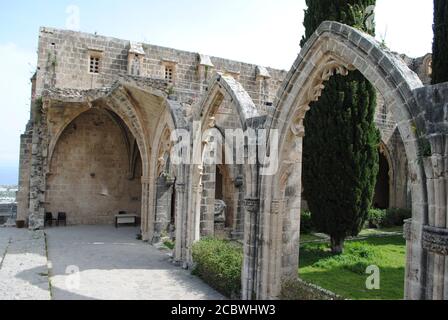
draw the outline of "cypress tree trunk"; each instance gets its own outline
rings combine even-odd
[[[447,22],[448,16],[448,0],[434,0],[434,23],[433,27],[434,33],[433,50],[432,79],[432,83],[436,84],[448,81],[448,26]]]
[[[312,220],[317,231],[330,235],[332,253],[339,254],[343,252],[344,240],[349,236],[357,236],[365,223],[372,202],[378,169],[378,157],[379,133],[375,127],[374,118],[376,103],[376,92],[372,85],[357,70],[345,77],[335,74],[325,85],[325,89],[319,101],[311,104],[311,108],[305,119],[306,136],[304,140],[303,163],[303,174],[304,194],[312,213]],[[328,20],[338,21],[366,30],[367,7],[375,4],[375,0],[307,0],[308,8],[305,15],[306,34],[302,40],[302,45],[312,35],[321,22]],[[372,35],[375,30],[369,30]]]

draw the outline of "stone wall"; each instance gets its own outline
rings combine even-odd
[[[25,134],[21,135],[20,148],[19,178],[19,189],[16,200],[18,204],[17,213],[17,220],[26,221],[28,217],[29,213],[29,192],[30,182],[31,156],[32,134],[28,128]]]
[[[47,180],[46,201],[45,210],[56,216],[58,212],[67,212],[68,224],[113,224],[115,215],[120,211],[140,214],[141,208],[141,162],[139,158],[136,167],[135,177],[128,179],[129,157],[124,140],[124,136],[117,124],[103,111],[93,109],[84,113],[69,125],[62,134],[56,146]]]
[[[40,28],[38,56],[38,68],[36,90],[36,94],[40,95],[43,89],[51,87],[79,89],[90,89],[110,86],[116,78],[119,73],[128,74],[133,72],[129,64],[130,57],[136,54],[132,49],[135,45],[140,48],[140,63],[138,76],[164,80],[166,67],[173,68],[173,85],[177,95],[184,101],[198,101],[205,90],[207,83],[217,71],[234,75],[243,85],[254,100],[263,108],[268,104],[273,102],[275,95],[287,72],[265,67],[271,78],[262,77],[256,65],[214,57],[201,56],[197,53],[183,51],[146,44],[136,44],[125,40],[84,33],[47,28]],[[90,60],[91,55],[100,57],[99,74],[89,72]]]

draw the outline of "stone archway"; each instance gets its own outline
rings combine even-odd
[[[158,139],[165,138],[156,135],[159,123],[169,123],[170,128],[188,128],[188,121],[183,114],[188,106],[167,99],[166,93],[163,91],[164,85],[153,81],[149,82],[139,82],[134,79],[124,79],[116,82],[112,87],[104,89],[81,90],[50,89],[43,92],[42,96],[43,108],[42,123],[39,131],[34,134],[36,140],[34,168],[30,190],[29,219],[31,229],[38,229],[43,227],[43,218],[45,210],[45,192],[51,159],[59,139],[67,127],[75,118],[92,109],[108,110],[116,124],[124,132],[128,132],[127,150],[131,157],[125,168],[131,177],[135,171],[135,159],[141,158],[141,200],[141,232],[144,240],[149,240],[154,228],[154,215],[155,169],[157,162],[155,154],[158,150],[152,146],[160,145]],[[175,216],[183,215],[188,200],[184,199]],[[179,176],[179,183],[185,183],[185,174]],[[179,232],[185,233],[183,226]]]
[[[216,114],[226,98],[230,102],[235,109],[238,119],[238,125],[241,136],[249,128],[254,130],[264,122],[265,116],[261,115],[250,97],[239,82],[232,77],[227,75],[218,74],[210,81],[208,88],[208,94],[204,96],[194,116],[197,125],[193,128],[193,134],[192,141],[193,145],[192,156],[193,163],[190,167],[189,174],[190,178],[189,187],[189,198],[187,248],[187,263],[191,265],[191,247],[193,243],[199,240],[201,236],[201,222],[207,230],[214,230],[214,204],[212,204],[206,208],[205,216],[201,217],[201,202],[204,188],[203,181],[204,172],[206,167],[203,160],[205,156],[206,145],[212,143],[214,138],[207,134],[207,131],[212,129],[216,130]],[[254,165],[246,164],[242,164],[244,194],[246,198],[254,198],[257,193],[257,173]],[[246,211],[245,217],[248,215]],[[214,202],[214,195],[212,201]]]
[[[143,173],[143,165],[138,147],[132,135],[122,120],[114,113],[108,109],[92,108],[80,114],[66,127],[58,138],[50,158],[46,184],[46,201],[45,208],[47,212],[52,212],[54,216],[59,212],[67,212],[68,224],[112,224],[116,214],[121,211],[134,214],[141,215],[141,177]]]
[[[303,121],[311,102],[318,100],[327,80],[335,73],[346,75],[351,70],[359,70],[375,87],[385,99],[393,114],[404,142],[412,180],[413,218],[411,227],[412,233],[412,241],[408,241],[408,254],[406,284],[406,298],[418,299],[423,297],[424,277],[421,266],[422,260],[421,239],[422,227],[427,218],[427,193],[423,168],[418,155],[418,140],[417,133],[425,130],[414,120],[419,109],[413,94],[413,90],[422,87],[422,83],[397,56],[383,49],[375,39],[353,28],[334,22],[324,22],[305,45],[294,64],[277,96],[275,113],[266,125],[271,130],[278,130],[280,138],[279,145],[279,170],[275,175],[261,176],[260,204],[257,247],[255,256],[247,255],[245,261],[255,259],[257,268],[247,269],[243,277],[254,277],[253,286],[243,292],[243,298],[250,299],[254,294],[259,299],[279,297],[282,281],[297,277],[298,263],[298,245],[300,233],[302,146],[305,133]],[[246,224],[246,229],[252,226]]]

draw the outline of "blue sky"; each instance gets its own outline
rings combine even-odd
[[[0,110],[0,184],[16,183],[19,157],[19,138],[29,118],[30,78],[35,68],[39,26],[66,28],[71,6],[79,8],[79,29],[83,31],[180,49],[288,70],[300,50],[299,42],[304,30],[302,25],[305,0],[142,0],[81,0],[16,0],[2,2],[0,13]],[[432,35],[432,0],[377,0],[376,14],[378,39],[384,38],[390,49],[416,57],[431,51]]]

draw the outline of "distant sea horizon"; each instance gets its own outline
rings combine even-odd
[[[18,165],[16,166],[0,166],[0,185],[18,185]]]

